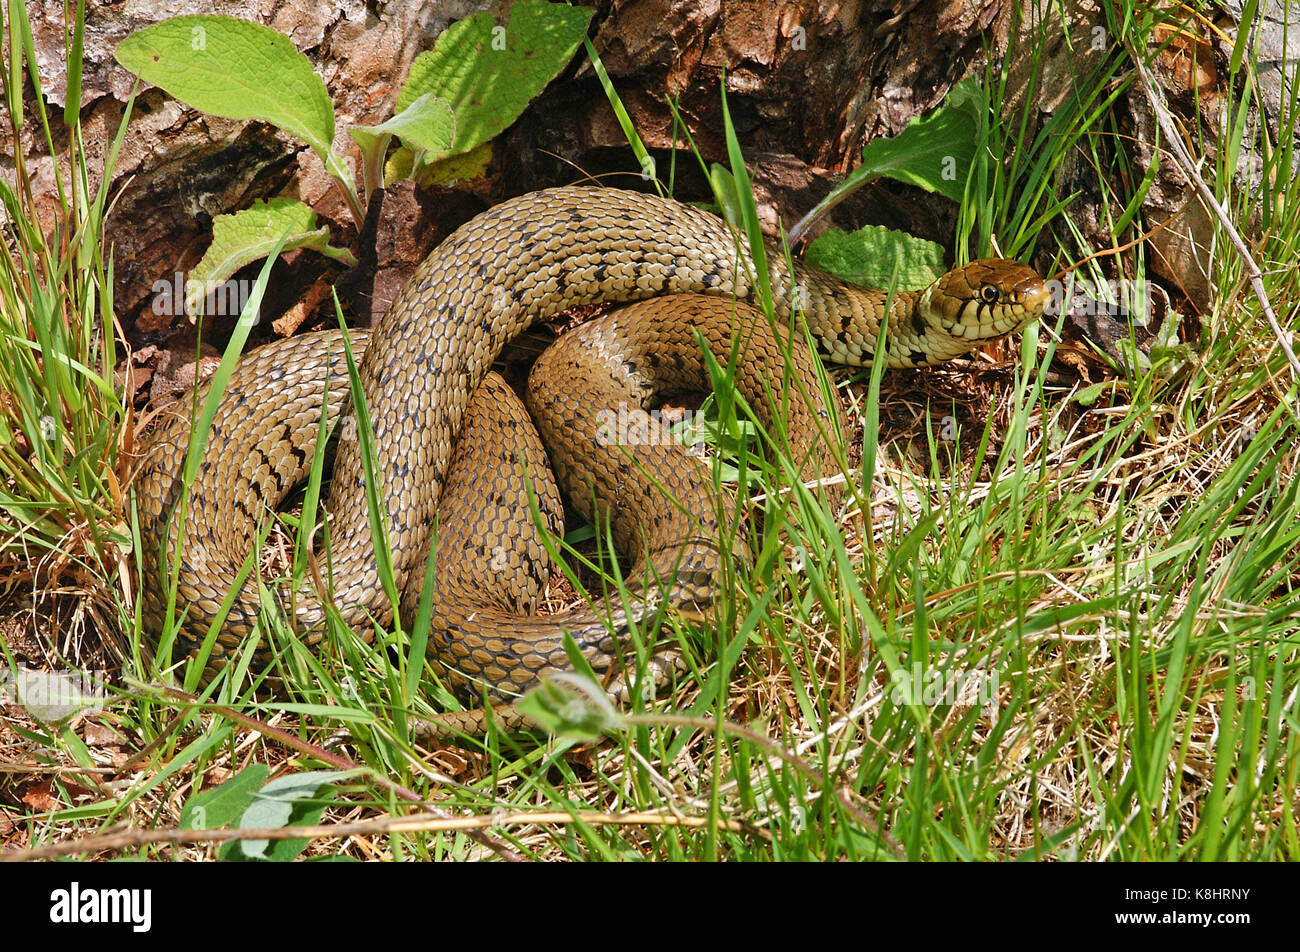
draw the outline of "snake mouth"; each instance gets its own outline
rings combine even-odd
[[[1014,333],[1025,329],[1043,318],[1043,312],[1052,296],[1052,292],[1045,287],[1035,287],[1021,298],[1022,313],[1011,327],[1008,333]]]
[[[1041,318],[1052,298],[1051,285],[1028,267],[1017,263],[1003,262],[1004,269],[1013,273],[1005,275],[1008,308],[1013,318],[1006,332],[1016,332],[1024,329]]]
[[[1015,289],[1016,296],[1024,310],[1022,317],[1016,330],[1023,329],[1041,318],[1052,295],[1047,283],[1038,278],[1026,280],[1017,285]]]

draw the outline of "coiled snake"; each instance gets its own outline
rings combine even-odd
[[[490,406],[504,388],[479,389],[503,346],[530,325],[576,305],[689,295],[645,302],[557,362],[560,377],[531,402],[561,407],[561,421],[549,428],[574,438],[579,461],[608,450],[606,463],[558,464],[576,506],[603,477],[620,497],[608,508],[619,547],[640,549],[638,566],[666,583],[668,600],[706,602],[714,579],[717,527],[700,524],[710,504],[650,509],[656,485],[687,496],[703,485],[698,475],[676,482],[684,450],[667,451],[661,464],[629,463],[626,450],[602,438],[586,383],[622,376],[625,397],[640,407],[651,377],[687,362],[679,356],[654,357],[660,336],[675,336],[679,353],[695,351],[694,329],[700,328],[724,363],[733,345],[756,354],[753,386],[783,392],[780,336],[741,303],[754,293],[748,244],[717,217],[668,199],[611,189],[567,187],[526,194],[489,209],[454,232],[422,263],[371,337],[353,331],[374,434],[375,462],[404,623],[414,616],[432,527],[440,520],[435,619],[429,647],[449,669],[502,695],[519,691],[548,669],[569,667],[558,632],[568,629],[599,671],[615,662],[616,636],[599,620],[527,621],[504,609],[533,596],[521,556],[540,547],[528,518],[475,458],[459,461],[463,481],[482,490],[457,516],[439,510],[440,494],[456,480],[452,452],[474,393]],[[319,422],[336,420],[349,404],[340,332],[303,335],[261,348],[241,361],[218,410],[198,476],[186,499],[176,603],[180,623],[176,651],[189,652],[202,643],[239,573],[268,512],[309,473]],[[767,250],[778,325],[789,322],[795,301],[817,346],[831,362],[863,366],[881,349],[880,328],[889,301],[885,358],[893,367],[939,363],[1037,320],[1049,295],[1041,278],[1025,265],[990,258],[952,271],[926,290],[889,295],[847,284],[800,264],[789,273],[779,252]],[[332,476],[329,547],[332,603],[346,623],[363,632],[392,621],[392,607],[380,580],[367,510],[360,446],[343,428]],[[146,626],[157,634],[166,614],[165,582],[182,522],[177,516],[190,424],[177,414],[149,435],[138,485],[143,549],[142,597]],[[258,623],[257,572],[237,592],[212,646],[210,664],[221,666]],[[815,410],[790,422],[791,448],[813,476],[823,467]],[[492,447],[537,484],[541,453],[478,430],[466,447]],[[295,624],[309,642],[319,641],[324,608],[313,591],[296,593]],[[498,589],[484,594],[483,571],[457,575],[457,565],[491,563]],[[460,590],[484,596],[488,607],[460,605]],[[794,375],[807,381],[810,365],[794,348]],[[628,340],[646,345],[642,357],[629,357],[620,349]],[[488,408],[485,419],[510,419],[510,411]],[[664,511],[689,513],[670,526]],[[745,397],[759,410],[753,388]]]

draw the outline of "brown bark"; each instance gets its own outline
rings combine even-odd
[[[730,111],[754,175],[766,223],[790,225],[855,164],[866,141],[900,131],[912,118],[934,107],[957,80],[982,69],[985,48],[1007,57],[1014,91],[1029,87],[1034,37],[1032,20],[1015,27],[1016,5],[996,0],[699,0],[599,0],[591,35],[639,131],[665,176],[677,138],[667,99],[672,96],[706,160],[726,162],[719,89],[725,85]],[[108,226],[116,257],[116,306],[138,343],[162,341],[179,319],[155,313],[155,283],[191,269],[210,240],[212,216],[244,208],[258,197],[285,195],[302,198],[333,226],[334,242],[358,247],[356,225],[314,153],[262,123],[238,123],[198,114],[150,87],[140,91],[113,184],[116,203]],[[582,172],[634,188],[639,180],[622,132],[582,53],[495,144],[490,174],[467,191],[413,192],[407,183],[388,196],[373,237],[378,279],[354,299],[361,320],[382,311],[411,266],[439,239],[486,204],[523,191],[580,178]],[[338,119],[337,148],[356,156],[346,127],[386,119],[411,60],[451,22],[486,8],[503,22],[510,2],[393,2],[376,12],[359,0],[346,0],[324,7],[301,0],[260,0],[220,4],[214,11],[255,20],[282,31],[311,59],[333,97]],[[88,14],[82,117],[91,168],[98,168],[120,122],[134,79],[112,61],[112,49],[130,32],[166,16],[197,11],[199,5],[159,0],[151,5],[92,4]],[[1183,219],[1154,242],[1156,267],[1197,302],[1205,299],[1203,237],[1208,226],[1186,202],[1186,185],[1164,170],[1147,202],[1153,220],[1179,212]],[[949,243],[955,214],[950,204],[895,183],[865,189],[832,213],[838,225],[884,224]],[[1068,45],[1064,28],[1042,53],[1035,107],[1040,117],[1058,108],[1078,75],[1103,54],[1087,43],[1101,16],[1095,3],[1083,0],[1072,7]],[[60,107],[64,98],[62,0],[29,2],[47,103]],[[280,266],[270,309],[288,312],[311,287],[340,273],[324,259],[304,252]],[[1099,248],[1109,241],[1092,170],[1082,154],[1071,157],[1063,185],[1083,193],[1071,211]],[[1166,64],[1169,85],[1213,91],[1215,47],[1189,67],[1176,46]],[[678,195],[703,197],[706,186],[694,158],[678,152]],[[54,180],[34,123],[28,123],[22,146],[45,186]],[[1141,103],[1130,102],[1137,167],[1148,158],[1152,136]]]
[[[769,225],[805,210],[831,186],[829,173],[847,170],[868,138],[900,129],[913,115],[931,108],[980,55],[982,30],[995,20],[1001,4],[961,2],[816,2],[622,0],[599,5],[594,38],[642,135],[666,170],[673,125],[665,97],[677,95],[683,116],[707,160],[725,160],[719,94],[723,70],[733,119],[756,172]],[[152,88],[140,92],[113,186],[121,191],[108,227],[117,253],[117,305],[145,342],[168,330],[176,319],[156,312],[156,283],[189,271],[209,241],[212,217],[276,194],[301,197],[335,226],[335,242],[355,241],[355,225],[312,152],[261,123],[234,123],[193,112]],[[496,146],[492,172],[477,199],[412,203],[410,195],[397,197],[408,213],[380,228],[388,249],[378,264],[409,266],[440,236],[488,202],[518,192],[576,178],[575,167],[594,174],[632,168],[622,134],[589,66],[579,57]],[[484,3],[390,3],[378,18],[357,0],[322,7],[297,0],[227,3],[215,10],[266,24],[283,32],[311,59],[333,95],[340,128],[339,147],[354,154],[345,126],[385,119],[411,59],[451,21],[484,9]],[[133,79],[112,60],[112,49],[130,32],[165,16],[194,11],[186,4],[159,2],[149,6],[101,5],[89,10],[82,109],[93,161],[98,163],[122,116]],[[880,205],[872,219],[943,238],[951,213],[923,199],[891,200],[900,190],[876,189],[837,213],[847,223],[871,205]],[[43,57],[42,75],[48,102],[63,103],[62,0],[37,0],[29,7]],[[688,193],[702,194],[702,181],[691,158],[678,161]],[[328,265],[313,256],[293,282],[303,291]],[[382,307],[402,278],[381,270],[375,307]],[[295,303],[290,293],[270,302],[283,311]],[[501,20],[509,3],[491,8]],[[34,156],[41,150],[36,142],[23,144]]]

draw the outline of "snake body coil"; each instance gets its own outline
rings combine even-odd
[[[459,228],[421,264],[368,342],[359,332],[352,339],[366,350],[359,366],[375,437],[375,462],[404,620],[414,615],[429,537],[467,407],[505,343],[532,324],[576,305],[684,294],[705,294],[729,307],[753,294],[749,248],[720,218],[671,200],[616,190],[568,187],[526,194],[488,210]],[[348,406],[340,333],[302,336],[262,348],[242,361],[222,401],[197,478],[180,508],[189,422],[177,416],[151,434],[140,481],[146,625],[159,632],[167,615],[163,583],[184,522],[176,602],[182,651],[200,644],[235,584],[268,507],[308,474],[323,407],[332,419]],[[787,270],[779,253],[767,249],[777,319],[787,321],[796,300],[815,342],[832,362],[861,366],[876,357],[887,303],[891,309],[883,348],[889,365],[912,366],[941,362],[1038,319],[1048,294],[1035,272],[1014,262],[986,260],[952,271],[926,290],[889,295],[849,285],[810,267]],[[346,622],[362,630],[391,621],[392,607],[380,582],[368,515],[359,442],[344,431],[334,468],[329,510],[332,601]],[[459,663],[474,655],[490,684],[500,668],[506,688],[517,688],[555,660],[555,652],[517,652],[517,665],[494,664],[514,638],[487,621],[458,632]],[[212,649],[218,661],[254,630],[260,608],[255,574],[237,590]],[[317,639],[324,609],[310,593],[299,593],[295,614],[299,630]]]

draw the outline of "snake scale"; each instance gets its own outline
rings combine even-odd
[[[540,546],[518,496],[509,497],[488,467],[506,464],[538,484],[544,452],[537,444],[512,442],[527,429],[500,385],[487,376],[504,345],[532,324],[583,304],[645,301],[549,364],[529,402],[560,410],[550,436],[571,436],[571,448],[552,452],[575,506],[602,478],[618,499],[606,507],[619,548],[640,549],[634,569],[666,583],[665,600],[704,604],[714,584],[717,526],[700,525],[709,503],[653,508],[654,488],[682,471],[682,447],[676,447],[654,468],[613,445],[605,463],[584,463],[602,448],[587,382],[623,377],[624,398],[641,405],[663,367],[700,378],[683,357],[700,329],[723,360],[734,345],[757,353],[750,387],[782,389],[780,341],[749,328],[770,327],[743,304],[755,292],[748,244],[715,215],[669,199],[606,188],[566,187],[525,194],[489,209],[456,230],[419,266],[372,335],[352,331],[374,434],[375,462],[404,623],[415,615],[433,525],[439,525],[431,654],[466,683],[502,696],[519,692],[547,670],[569,666],[558,633],[568,629],[598,671],[610,667],[618,653],[613,633],[598,619],[523,620],[517,608],[536,597],[536,572],[523,564]],[[232,602],[211,646],[210,667],[223,665],[258,624],[257,573],[230,595],[267,514],[308,474],[319,425],[349,412],[341,332],[320,332],[267,345],[242,359],[222,399],[196,479],[184,501],[181,476],[191,427],[184,414],[173,414],[146,438],[138,486],[143,550],[142,600],[146,629],[160,633],[166,616],[165,580],[180,533],[177,656],[202,644],[225,599]],[[950,271],[928,289],[888,294],[851,285],[808,266],[788,267],[771,246],[766,255],[778,324],[789,324],[795,301],[816,346],[834,363],[861,366],[876,357],[886,306],[891,307],[883,349],[889,365],[938,364],[1038,319],[1049,294],[1041,277],[1022,264],[990,258]],[[333,469],[329,529],[330,603],[346,623],[363,632],[391,622],[393,609],[380,580],[367,510],[360,445],[344,428]],[[325,607],[314,589],[296,592],[291,616],[305,641],[319,641]],[[791,443],[815,476],[825,463],[817,448],[817,411],[791,422]],[[467,449],[496,448],[496,457],[453,455],[463,425],[481,428],[462,442]],[[479,490],[454,515],[458,489],[440,511],[442,492],[457,482]],[[698,473],[670,486],[686,496],[702,491]],[[661,335],[679,341],[671,357],[656,357]],[[543,492],[542,520],[554,526],[555,507]],[[690,514],[673,526],[660,526],[676,508]],[[478,605],[461,604],[461,591],[480,596]],[[795,374],[811,374],[795,350]],[[623,352],[627,342],[643,348],[635,358]]]

